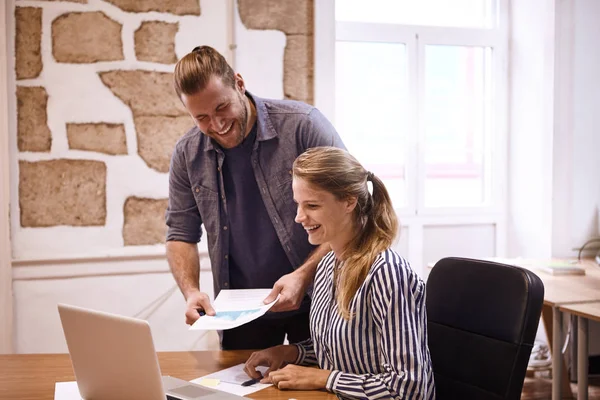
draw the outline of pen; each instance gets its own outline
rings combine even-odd
[[[241,386],[244,387],[250,386],[254,384],[259,383],[262,378],[257,378],[255,379],[251,379],[242,383]]]

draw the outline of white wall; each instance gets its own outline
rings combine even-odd
[[[592,236],[600,236],[600,224],[598,215],[600,206],[600,45],[598,41],[600,37],[600,2],[593,0],[574,0],[574,43],[572,80],[573,78],[573,125],[572,129],[573,143],[571,150],[572,176],[572,186],[570,191],[573,199],[570,209],[571,222],[570,233],[570,246],[579,246]]]
[[[599,236],[600,176],[600,132],[597,132],[600,121],[600,51],[596,38],[600,37],[600,2],[593,0],[511,1],[511,64],[509,170],[509,256],[539,257],[572,257],[578,254],[572,249],[580,246],[590,237]],[[600,324],[591,324],[590,338],[600,337]],[[590,350],[592,354],[600,352],[600,341],[590,340]],[[543,339],[543,330],[537,336]]]
[[[212,332],[207,335],[197,331],[188,331],[184,321],[184,301],[168,269],[165,259],[146,258],[146,259],[112,262],[104,260],[81,262],[60,261],[41,264],[16,262],[14,266],[15,322],[14,332],[16,340],[15,351],[21,353],[67,352],[56,308],[56,303],[66,303],[140,318],[148,320],[152,328],[157,350],[213,349],[218,347],[218,336]],[[213,296],[211,271],[203,269],[201,276],[201,288]],[[208,260],[202,259],[202,265],[209,266]]]
[[[67,351],[55,306],[61,302],[147,319],[151,324],[157,351],[218,349],[218,339],[215,332],[206,335],[188,331],[184,321],[184,301],[169,271],[162,246],[122,247],[122,221],[115,215],[108,215],[106,231],[101,232],[92,228],[85,231],[76,228],[60,227],[44,230],[24,229],[19,227],[16,192],[18,181],[14,168],[11,173],[13,229],[14,351],[20,353],[47,353]],[[278,98],[283,97],[283,54],[286,36],[276,31],[251,31],[244,28],[239,19],[227,14],[232,4],[221,0],[203,0],[200,21],[186,16],[177,36],[176,50],[179,58],[198,44],[212,45],[235,61],[235,68],[246,78],[248,89],[260,96]],[[94,107],[98,112],[91,112],[89,103],[73,104],[58,100],[49,105],[49,124],[55,137],[52,158],[64,150],[64,119],[67,112],[73,112],[82,120],[111,121],[118,116],[128,116],[127,108],[106,92],[106,88],[89,88],[106,107]],[[106,161],[113,164],[116,175],[123,174],[116,181],[134,180],[153,186],[148,196],[167,196],[167,175],[134,169],[127,173],[114,158]],[[64,98],[75,89],[69,82],[70,78],[85,79],[87,74],[94,73],[92,68],[73,68],[73,75],[64,76],[43,84],[55,99]],[[42,158],[27,154],[17,156],[15,140],[15,96],[7,96],[11,104],[10,149],[11,165],[15,167],[17,159]],[[212,277],[204,240],[199,246],[202,254],[201,288],[212,295]],[[136,16],[124,15],[105,3],[89,1],[114,17],[131,26],[135,25]],[[14,54],[14,13],[10,1],[7,5],[10,54]],[[53,63],[49,49],[43,48],[45,74],[52,75]],[[12,56],[8,61],[11,89],[7,93],[14,93],[14,60]],[[22,5],[38,5],[58,9],[66,3],[26,2]],[[136,142],[133,127],[126,125],[128,145]],[[135,186],[117,185],[123,196],[135,190]],[[235,58],[229,52],[229,45],[237,43]],[[155,65],[158,70],[172,71],[172,66]],[[171,16],[155,15],[156,19],[170,20]],[[44,21],[47,36],[49,18],[46,14]],[[122,68],[132,67],[126,60]],[[235,27],[228,25],[231,21],[236,21]],[[50,43],[46,36],[42,44]],[[77,8],[76,4],[66,6]]]
[[[577,255],[573,249],[580,246],[591,237],[600,236],[600,223],[598,214],[600,205],[600,158],[597,153],[600,148],[600,133],[598,129],[600,120],[600,48],[597,42],[600,32],[600,2],[592,0],[570,0],[560,2],[557,37],[557,56],[556,63],[559,73],[556,78],[556,122],[554,159],[555,163],[554,174],[555,185],[554,194],[555,202],[553,220],[553,255],[561,257]]]
[[[509,82],[508,211],[508,225],[507,252],[509,257],[521,256],[539,258],[551,257],[552,207],[553,134],[554,98],[554,55],[555,1],[542,0],[510,1]]]
[[[0,5],[0,320],[3,328],[0,328],[0,354],[12,353],[13,347],[12,321],[13,317],[12,284],[11,252],[10,245],[9,202],[10,185],[8,139],[9,135],[8,124],[8,97],[1,95],[7,92],[8,79],[7,68],[7,37],[3,34],[6,30],[7,8]]]
[[[573,250],[591,237],[599,235],[600,175],[600,158],[598,154],[600,135],[597,131],[600,120],[600,49],[596,42],[600,32],[600,2],[593,0],[536,0],[525,2],[512,2],[510,105],[509,181],[510,224],[509,233],[509,256],[566,257],[577,255]]]
[[[565,164],[558,164],[557,168],[563,168],[570,173],[567,185],[561,187],[564,193],[568,193],[568,201],[564,211],[564,225],[555,225],[555,232],[565,232],[560,241],[555,242],[554,256],[576,255],[572,248],[581,246],[588,238],[600,236],[599,210],[600,206],[600,45],[597,40],[600,36],[600,2],[596,0],[574,0],[567,2],[570,9],[565,14],[570,17],[572,24],[567,24],[571,31],[572,44],[570,53],[563,55],[567,59],[572,60],[564,72],[571,88],[570,98],[571,103],[567,109],[565,118],[569,121],[569,125],[563,134],[570,139],[569,144],[563,148]],[[600,354],[600,323],[590,324],[590,354]]]

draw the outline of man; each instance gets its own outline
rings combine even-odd
[[[171,270],[186,300],[186,323],[191,324],[203,313],[215,315],[208,296],[199,290],[199,261],[197,246],[203,224],[207,233],[209,255],[211,262],[215,295],[222,289],[274,288],[264,302],[270,302],[280,295],[280,299],[271,313],[240,327],[222,332],[221,343],[222,349],[252,349],[265,348],[282,343],[286,334],[291,343],[309,338],[308,317],[310,300],[305,293],[314,276],[317,264],[329,248],[327,244],[315,248],[309,244],[305,230],[294,222],[296,209],[291,188],[291,166],[296,157],[310,147],[323,146],[344,147],[335,129],[319,111],[306,104],[293,101],[261,99],[247,92],[241,75],[235,74],[222,55],[208,46],[200,46],[181,59],[175,67],[174,82],[177,94],[197,125],[177,142],[171,161],[170,174],[169,204],[166,214],[167,232],[167,256]]]

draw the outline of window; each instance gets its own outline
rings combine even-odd
[[[411,232],[421,232],[420,239],[409,238],[407,246],[418,252],[426,225],[447,224],[462,225],[489,223],[495,227],[496,253],[503,253],[497,248],[503,241],[503,222],[505,218],[506,140],[507,31],[506,0],[374,0],[368,3],[357,0],[316,0],[315,91],[316,104],[333,121],[349,150],[369,169],[384,180],[403,224]]]
[[[359,0],[337,0],[335,4],[334,93],[333,99],[334,121],[348,147],[368,168],[384,179],[397,207],[416,214],[443,208],[493,208],[498,206],[497,187],[502,174],[495,174],[501,163],[501,157],[494,158],[495,142],[504,137],[503,93],[506,82],[503,65],[506,37],[500,23],[499,0],[463,0],[452,2],[441,0],[377,0],[366,6]]]

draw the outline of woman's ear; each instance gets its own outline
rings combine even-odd
[[[348,213],[352,213],[356,207],[357,203],[357,197],[353,196],[348,198],[345,200],[345,206],[346,210],[344,210]]]

